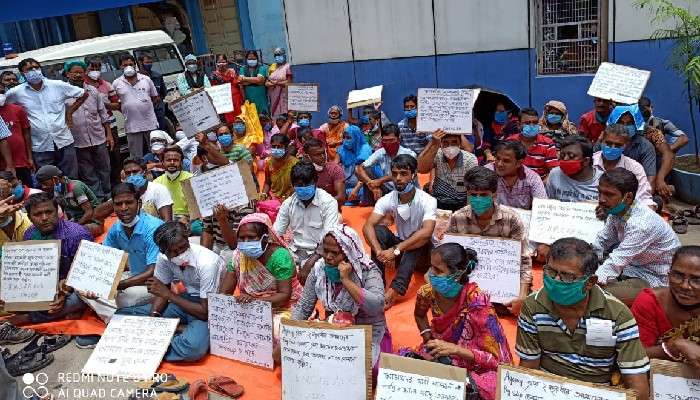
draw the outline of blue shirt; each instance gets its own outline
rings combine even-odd
[[[140,274],[146,271],[146,267],[156,263],[160,251],[159,250],[153,239],[153,232],[165,222],[146,213],[139,213],[139,220],[135,226],[131,238],[128,238],[120,221],[115,222],[108,232],[104,240],[103,245],[119,249],[127,252],[129,268],[132,276]]]

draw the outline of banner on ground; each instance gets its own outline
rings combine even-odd
[[[382,353],[380,357],[375,400],[432,400],[436,399],[453,400],[461,400],[465,399],[466,379],[466,370],[464,369],[432,362]]]
[[[696,399],[700,398],[700,371],[694,369],[687,364],[655,359],[651,359],[651,389],[652,399],[656,400],[679,399]]]

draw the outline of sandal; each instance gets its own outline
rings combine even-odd
[[[208,382],[209,387],[215,391],[219,393],[230,397],[231,398],[235,399],[243,395],[244,391],[244,387],[231,378],[223,376],[216,376],[210,378]]]
[[[690,225],[700,225],[700,219],[697,215],[696,211],[698,207],[694,210],[687,209],[681,211],[680,216],[685,218]]]
[[[199,379],[191,384],[188,394],[190,399],[191,400],[208,400],[208,395],[207,384],[203,380]]]
[[[143,382],[138,385],[139,389],[152,389],[158,393],[162,392],[169,393],[177,393],[185,391],[190,387],[190,383],[185,380],[180,380],[173,374],[167,374],[164,380],[151,380]]]
[[[676,216],[672,221],[672,230],[678,234],[683,234],[687,233],[688,229],[688,220],[684,217],[680,216]]]
[[[14,377],[38,371],[51,364],[54,360],[54,356],[45,351],[43,345],[38,351],[31,353],[27,353],[22,350],[6,359],[5,360],[5,365],[9,374]]]
[[[65,346],[72,340],[72,336],[68,335],[50,335],[46,336],[37,336],[30,341],[21,351],[29,354],[33,354],[39,351],[43,348],[46,353],[51,353]],[[43,338],[43,341],[39,345],[39,341]]]

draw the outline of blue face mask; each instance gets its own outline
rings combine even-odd
[[[369,116],[367,115],[362,115],[361,114],[360,119],[361,124],[368,124],[369,122]]]
[[[476,215],[479,216],[484,214],[493,207],[493,200],[491,196],[478,196],[468,195],[468,202]]]
[[[521,132],[523,136],[529,138],[533,138],[537,136],[539,134],[540,130],[540,126],[539,125],[535,125],[527,124],[529,125],[524,125],[521,130]]]
[[[54,192],[57,196],[58,195],[62,194],[63,190],[63,184],[60,182],[59,182],[54,185]]]
[[[238,134],[244,133],[246,130],[246,128],[245,123],[241,123],[239,122],[233,124],[233,130]]]
[[[130,183],[136,187],[137,189],[141,189],[144,185],[146,185],[147,181],[143,174],[139,173],[139,174],[132,175],[126,178],[125,182]]]
[[[498,111],[494,113],[494,121],[499,124],[504,124],[507,120],[507,111]]]
[[[273,158],[280,159],[284,157],[286,153],[285,149],[273,148],[270,150],[270,153]]]
[[[307,127],[310,125],[310,121],[308,118],[298,119],[298,125],[301,127]]]
[[[402,191],[397,189],[397,192],[400,194],[406,194],[410,192],[410,191],[414,189],[414,184],[411,182],[409,182]]]
[[[306,186],[295,186],[294,188],[297,196],[300,200],[305,201],[309,200],[313,198],[316,192],[316,185],[310,185]]]
[[[562,116],[558,114],[557,114],[549,113],[551,114],[547,114],[546,118],[548,123],[553,124],[558,124],[562,122]]]
[[[226,147],[230,146],[233,142],[233,139],[231,134],[223,134],[218,137],[218,142],[222,145],[220,146]]]
[[[628,131],[629,136],[632,137],[636,135],[637,131],[636,125],[632,124],[633,125],[626,125],[626,127]]]
[[[264,253],[267,247],[267,243],[266,242],[264,249],[262,244],[263,240],[267,237],[264,234],[261,239],[256,241],[238,241],[238,247],[239,251],[249,258],[257,259]]]
[[[20,183],[14,187],[13,192],[13,197],[16,202],[18,202],[22,200],[24,196],[24,189],[23,185]]]
[[[616,147],[611,147],[605,144],[601,145],[602,157],[609,161],[612,161],[620,159],[623,154],[624,150],[623,146],[618,148]]]
[[[451,276],[438,276],[429,271],[428,276],[432,288],[436,290],[441,296],[448,298],[453,298],[459,295],[463,287],[463,285],[459,283]]]
[[[252,67],[256,67],[258,65],[258,61],[256,60],[247,60],[246,62],[248,66],[252,68]]]
[[[275,61],[277,64],[281,64],[285,63],[286,59],[287,58],[283,55],[275,55],[274,57]]]
[[[411,119],[416,118],[417,114],[417,109],[414,109],[410,110],[405,110],[404,113],[407,118]]]
[[[334,266],[327,264],[324,267],[324,269],[326,276],[331,283],[339,283],[341,280],[339,269],[335,266]]]

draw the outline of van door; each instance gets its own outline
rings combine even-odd
[[[202,12],[208,47],[215,53],[224,53],[231,56],[234,50],[242,50],[243,46],[238,17],[238,12],[235,0],[199,0]]]

